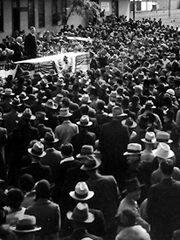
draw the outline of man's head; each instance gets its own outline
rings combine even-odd
[[[139,160],[140,160],[141,153],[142,147],[140,144],[136,143],[130,143],[129,145],[128,143],[127,150],[124,154],[125,157],[126,155],[127,159],[128,164],[131,164]]]
[[[151,240],[151,239],[149,235],[146,230],[139,225],[135,226],[125,228],[117,235],[115,240]]]
[[[73,150],[74,152],[73,145],[70,143],[64,143],[66,144],[62,144],[61,149],[60,149],[63,156],[64,157],[69,157],[73,155]]]

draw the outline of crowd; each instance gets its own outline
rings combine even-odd
[[[15,79],[10,75],[4,80],[0,92],[0,198],[0,239],[19,239],[56,240],[60,239],[75,240],[87,239],[122,240],[174,240],[180,238],[180,148],[179,144],[180,128],[180,61],[179,57],[180,43],[180,33],[178,28],[163,25],[161,19],[143,19],[142,21],[128,20],[124,16],[116,17],[112,15],[96,25],[89,25],[85,27],[66,26],[57,33],[47,31],[43,34],[37,33],[35,27],[30,27],[30,34],[16,33],[11,37],[4,38],[0,46],[0,52],[3,60],[5,55],[4,51],[11,51],[7,61],[14,61],[63,52],[80,51],[90,52],[90,69],[85,72],[79,70],[72,73],[64,71],[59,76],[54,69],[47,74],[35,71],[32,77],[29,71],[17,72]],[[90,40],[84,41],[69,37],[85,38]]]

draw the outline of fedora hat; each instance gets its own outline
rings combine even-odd
[[[45,136],[43,136],[45,137],[41,139],[41,142],[44,143],[55,143],[59,141],[59,139],[57,138],[55,138],[55,134],[52,132],[46,132]]]
[[[88,155],[84,156],[83,161],[84,163],[81,167],[82,170],[87,171],[97,169],[101,164],[101,160],[98,158],[93,154],[92,155]]]
[[[33,148],[29,148],[28,151],[30,154],[36,157],[43,157],[47,154],[46,153],[44,150],[44,145],[40,142],[35,142],[33,146],[31,147]]]
[[[121,117],[126,115],[128,115],[123,113],[123,109],[122,108],[118,106],[114,106],[112,109],[112,113],[109,114],[110,117]]]
[[[174,156],[174,152],[171,150],[169,145],[163,142],[160,142],[158,145],[157,149],[153,150],[153,153],[155,157],[159,157],[163,159],[166,159],[170,158]]]
[[[25,92],[21,92],[19,96],[18,96],[21,102],[23,102],[29,99],[29,98],[26,94]]]
[[[36,117],[32,114],[32,112],[30,108],[26,108],[23,113],[18,115],[20,117],[25,120],[35,120]]]
[[[147,129],[149,122],[149,117],[147,116],[142,115],[139,120],[138,125],[141,129]]]
[[[65,86],[66,84],[64,82],[63,78],[58,78],[56,83],[54,84],[57,86]]]
[[[152,109],[156,108],[152,100],[147,100],[145,103],[145,109]]]
[[[76,158],[82,158],[88,155],[89,155],[93,154],[94,150],[93,146],[91,145],[84,145],[81,147],[81,151],[77,156],[76,154]]]
[[[48,119],[46,116],[46,112],[42,111],[37,111],[35,114],[36,119],[39,120],[43,121],[47,121]]]
[[[81,102],[86,104],[91,103],[91,102],[90,98],[88,94],[83,94],[79,99]]]
[[[44,90],[40,90],[39,92],[38,90],[37,98],[43,100],[47,99],[47,98],[46,94]]]
[[[72,113],[70,113],[69,108],[60,108],[60,111],[58,116],[63,117],[68,117],[72,116]]]
[[[93,214],[89,212],[89,208],[87,203],[78,203],[74,209],[72,213],[70,210],[68,213],[67,211],[67,217],[69,220],[81,222],[88,223],[90,223],[94,221],[94,216]]]
[[[94,196],[94,192],[89,190],[88,186],[87,186],[86,182],[78,182],[75,187],[75,190],[70,192],[69,194],[73,199],[83,201],[87,200],[93,197]]]
[[[137,124],[131,117],[127,117],[129,118],[122,120],[122,122],[121,122],[123,126],[125,126],[129,128],[134,128],[138,125]]]
[[[127,151],[123,154],[125,156],[130,155],[134,155],[141,154],[142,148],[142,146],[140,144],[136,143],[129,143],[127,147]]]
[[[146,132],[145,137],[146,138],[141,139],[142,142],[152,144],[156,143],[156,137],[154,132]]]
[[[124,189],[123,193],[132,192],[137,190],[144,186],[144,184],[140,184],[139,180],[137,178],[133,178],[133,179],[126,180],[125,185],[125,191]]]
[[[53,98],[54,102],[55,102],[59,105],[60,105],[63,98],[63,95],[62,94],[58,94]]]
[[[158,143],[162,142],[167,143],[172,143],[172,140],[170,138],[170,134],[168,132],[162,131],[158,131],[156,134],[156,142]]]
[[[92,126],[93,122],[91,121],[90,120],[88,115],[84,115],[82,116],[81,116],[80,120],[76,123],[77,125],[85,127]]]
[[[0,93],[3,95],[9,97],[11,97],[15,95],[12,90],[11,88],[5,88],[4,92]]]
[[[111,91],[110,95],[109,96],[109,100],[112,102],[116,102],[117,94],[117,92],[115,91]]]
[[[17,220],[16,226],[12,226],[9,228],[15,232],[22,233],[26,233],[35,232],[41,230],[41,227],[36,226],[36,220],[35,216],[29,215],[24,214],[22,217]]]
[[[47,79],[43,78],[42,80],[37,83],[36,87],[44,89],[49,87]]]
[[[48,99],[46,103],[42,103],[42,105],[50,109],[55,110],[58,108],[58,104],[53,101],[52,99]]]
[[[23,104],[20,103],[20,99],[17,97],[15,97],[10,104],[15,107],[19,107]]]

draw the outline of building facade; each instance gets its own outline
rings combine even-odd
[[[57,31],[59,30],[59,23],[62,19],[64,13],[63,12],[64,7],[63,5],[63,1],[57,0],[0,0],[0,41],[7,36],[11,36],[15,31],[23,31],[28,32],[29,26],[35,26],[38,31],[43,31],[46,29]]]

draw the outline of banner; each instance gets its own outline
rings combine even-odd
[[[12,77],[14,78],[16,74],[18,66],[16,64],[12,63],[0,63],[0,78],[4,79],[10,75],[14,76]]]
[[[51,69],[54,69],[59,75],[63,73],[65,71],[71,73],[75,72],[77,70],[87,71],[90,67],[90,62],[89,53],[83,52],[77,52],[79,53],[71,52],[66,52],[68,53],[63,53],[55,55],[42,57],[40,58],[30,59],[17,62],[16,63],[19,67],[21,71],[30,71],[32,75],[35,72],[40,72],[43,74],[49,73]]]

